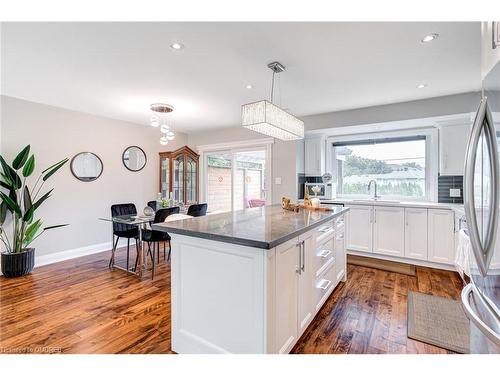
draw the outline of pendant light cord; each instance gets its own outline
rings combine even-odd
[[[273,103],[274,93],[274,88],[275,74],[275,70],[273,69],[272,81],[271,94],[271,103],[275,104]]]

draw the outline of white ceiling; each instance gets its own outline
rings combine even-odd
[[[344,23],[329,23],[16,23],[2,24],[2,93],[32,101],[148,125],[150,114],[149,103],[166,102],[174,105],[174,130],[189,132],[216,127],[239,126],[241,104],[269,97],[271,73],[266,64],[277,59],[288,69],[279,76],[280,82],[275,102],[298,116],[433,97],[480,89],[480,24],[459,22],[428,23]],[[436,41],[424,44],[419,41],[424,35],[435,32],[441,35]],[[175,41],[181,41],[186,47],[176,52],[168,46]],[[429,85],[423,89],[415,88],[421,82]],[[251,90],[244,88],[248,84],[255,86]]]

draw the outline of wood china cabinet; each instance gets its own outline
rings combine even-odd
[[[198,202],[199,191],[198,187],[199,155],[188,147],[185,146],[171,152],[163,152],[159,153],[160,157],[160,191],[163,197],[169,196],[172,191],[174,201],[181,201],[185,204],[190,204]]]

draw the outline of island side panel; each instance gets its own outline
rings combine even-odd
[[[264,353],[269,352],[265,321],[267,316],[266,285],[266,258],[268,250],[254,248],[176,234],[172,234],[172,267],[171,271],[172,303],[172,350],[178,353]]]

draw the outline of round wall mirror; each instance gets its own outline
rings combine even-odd
[[[124,150],[122,157],[122,161],[125,167],[129,170],[135,172],[142,170],[145,166],[147,162],[147,158],[145,153],[140,147],[136,146],[129,146]]]
[[[81,152],[73,157],[71,161],[70,167],[71,171],[75,178],[81,181],[88,182],[93,181],[100,177],[102,173],[103,169],[103,164],[100,158],[96,154],[89,152]]]

